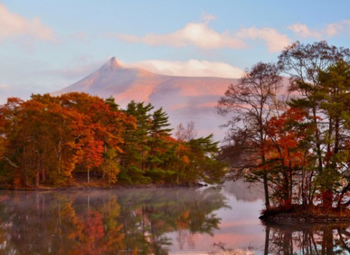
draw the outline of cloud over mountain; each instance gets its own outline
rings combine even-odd
[[[156,34],[150,33],[143,36],[139,36],[124,34],[118,34],[119,39],[129,42],[134,43],[139,43],[139,42],[155,46],[156,45],[166,45],[175,47],[194,46],[205,49],[231,48],[238,49],[246,47],[245,43],[239,39],[232,36],[227,32],[219,33],[214,30],[207,25],[207,23],[188,23],[185,27],[176,31],[172,33],[166,34]]]
[[[172,61],[156,60],[152,60],[142,61],[130,64],[127,66],[134,67],[139,67],[155,73],[166,75],[176,76],[195,77],[210,77],[233,78],[239,78],[243,75],[243,70],[239,68],[235,67],[223,62],[215,61],[217,62],[194,60],[196,59],[192,59],[187,61]]]

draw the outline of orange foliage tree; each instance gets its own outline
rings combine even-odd
[[[291,205],[293,199],[298,200],[301,196],[304,203],[310,203],[312,200],[312,194],[310,183],[306,181],[306,175],[314,175],[309,171],[307,167],[310,163],[311,159],[309,150],[310,148],[310,135],[312,132],[311,125],[305,122],[305,112],[296,108],[289,109],[280,116],[275,116],[271,118],[266,126],[266,132],[268,136],[267,142],[264,148],[266,159],[266,163],[263,167],[269,169],[271,175],[270,180],[270,185],[274,191],[274,197],[278,199],[278,203],[286,206]],[[302,194],[293,194],[293,189],[298,186],[296,190]]]
[[[151,112],[153,106],[133,103],[129,105],[127,111],[121,111],[112,98],[105,100],[101,98],[84,93],[72,92],[60,96],[42,95],[32,95],[30,100],[25,101],[15,98],[9,98],[7,103],[0,107],[0,183],[12,183],[12,187],[26,187],[44,185],[70,185],[75,180],[86,182],[99,179],[110,184],[117,182],[118,178],[129,183],[186,183],[191,184],[200,180],[219,181],[223,175],[223,167],[219,164],[215,165],[216,159],[213,155],[218,152],[217,143],[211,142],[211,137],[195,139],[188,141],[178,141],[171,137],[167,114],[161,109]]]

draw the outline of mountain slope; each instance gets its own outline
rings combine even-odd
[[[207,135],[214,132],[216,139],[223,139],[224,132],[217,127],[225,122],[225,119],[217,114],[215,107],[220,97],[223,96],[228,86],[237,82],[235,79],[203,77],[191,77],[169,76],[152,73],[142,69],[136,68],[128,68],[121,66],[115,58],[113,58],[98,70],[79,81],[53,94],[60,94],[75,91],[84,92],[106,98],[110,96],[115,97],[117,103],[123,107],[132,100],[149,102],[158,108],[163,107],[168,112],[170,121],[175,128],[179,123],[186,123],[193,120],[195,123],[200,135]]]

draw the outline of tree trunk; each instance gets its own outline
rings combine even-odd
[[[40,176],[40,172],[38,168],[36,175],[36,184],[35,182],[36,187],[39,187]]]
[[[269,209],[270,207],[269,196],[268,183],[267,176],[267,172],[266,168],[264,168],[263,177],[264,189],[265,199],[265,203],[266,209]]]
[[[270,227],[268,226],[266,226],[265,235],[265,244],[264,251],[264,255],[268,255],[269,253],[269,244],[270,238],[269,240],[270,232]]]
[[[45,172],[43,165],[42,159],[40,162],[41,173],[42,181],[41,179],[42,183],[44,183],[46,179]]]

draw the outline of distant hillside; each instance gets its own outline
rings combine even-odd
[[[75,91],[84,92],[106,98],[110,96],[115,97],[117,103],[123,107],[132,100],[149,102],[158,108],[163,107],[170,117],[170,121],[174,128],[180,123],[186,123],[193,120],[195,123],[200,135],[207,135],[210,133],[214,133],[216,139],[221,140],[224,135],[224,130],[220,130],[219,125],[225,123],[225,119],[217,114],[215,107],[218,100],[224,93],[229,85],[237,83],[237,79],[233,79],[209,77],[191,77],[169,76],[152,73],[142,69],[136,68],[127,68],[120,65],[114,56],[112,59],[98,70],[79,81],[53,94],[60,94]]]

